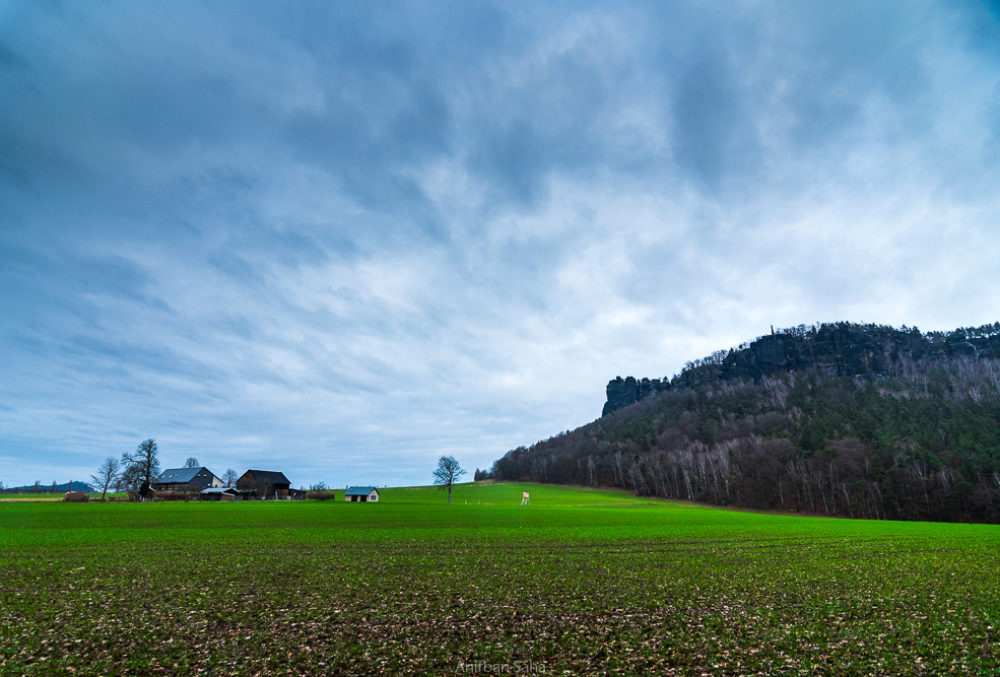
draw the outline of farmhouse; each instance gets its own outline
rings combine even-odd
[[[224,482],[203,466],[195,468],[179,468],[166,470],[152,482],[152,489],[157,492],[179,492],[186,493],[197,492],[210,487],[222,487]]]
[[[353,486],[346,488],[345,495],[344,501],[348,502],[377,502],[379,498],[378,490],[372,486]]]
[[[290,481],[281,472],[249,469],[236,481],[236,488],[251,492],[257,497],[266,499],[275,498],[289,498]]]

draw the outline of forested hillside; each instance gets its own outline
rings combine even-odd
[[[642,494],[745,507],[873,518],[1000,522],[1000,324],[945,333],[842,323],[786,330],[691,364],[672,380],[617,379],[609,384],[607,414],[590,424],[526,448],[513,449],[495,463],[490,475],[498,479],[625,487]],[[611,402],[625,384],[638,395],[631,404]]]

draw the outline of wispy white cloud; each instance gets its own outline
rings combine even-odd
[[[194,455],[214,469],[279,466],[296,482],[426,483],[437,455],[454,453],[467,467],[485,466],[508,449],[584,423],[600,413],[605,382],[618,374],[668,376],[688,361],[781,326],[842,319],[947,328],[996,320],[1000,158],[1000,26],[986,6],[944,3],[831,5],[675,4],[505,6],[486,3],[292,6],[240,4],[13,5],[0,15],[0,218],[0,480],[10,483],[75,479],[152,435],[168,466]]]

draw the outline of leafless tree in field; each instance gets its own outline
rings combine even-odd
[[[446,487],[448,491],[448,502],[450,505],[452,486],[461,476],[466,474],[466,471],[460,468],[458,461],[453,456],[442,456],[439,460],[437,468],[433,471],[434,483]]]
[[[135,454],[131,455],[126,453],[122,455],[122,463],[125,467],[123,474],[129,481],[130,493],[138,493],[141,499],[143,493],[148,491],[153,479],[160,473],[160,468],[157,453],[157,445],[154,439],[147,439],[138,446]]]
[[[120,478],[122,469],[120,461],[112,457],[107,457],[100,466],[95,474],[91,475],[91,479],[94,485],[101,488],[101,500],[104,501],[109,488],[116,485]]]

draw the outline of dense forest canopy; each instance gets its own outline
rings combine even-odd
[[[873,518],[1000,522],[1000,323],[946,332],[921,333],[918,329],[839,323],[786,329],[696,361],[671,379],[616,379],[609,383],[604,415],[597,421],[526,448],[513,449],[495,463],[489,476],[500,479],[624,487],[641,494],[745,507]]]

